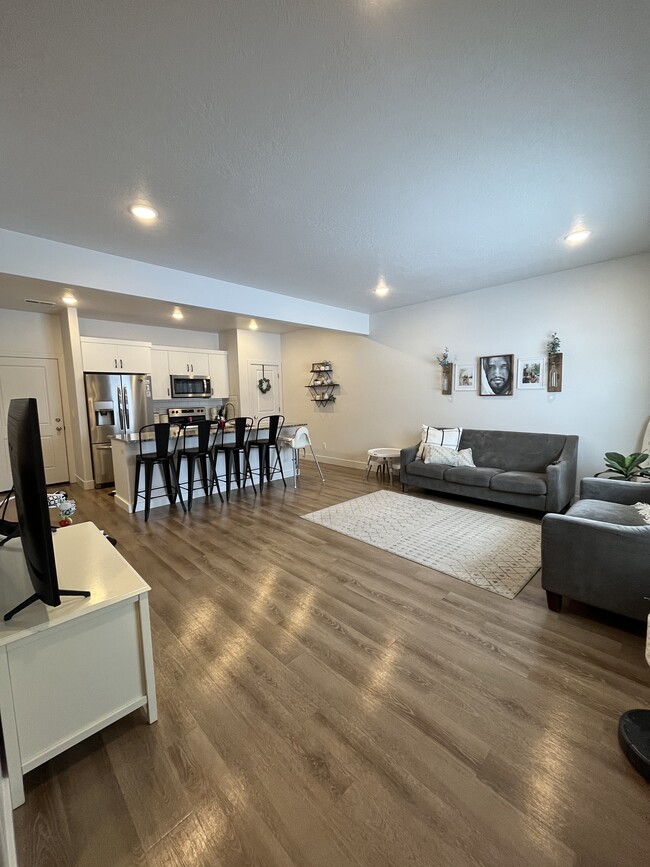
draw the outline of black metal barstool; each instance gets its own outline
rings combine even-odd
[[[267,481],[271,482],[273,473],[279,468],[284,486],[286,486],[278,445],[278,441],[286,418],[282,415],[275,414],[260,417],[257,421],[255,436],[249,439],[248,445],[249,461],[250,466],[250,450],[255,447],[258,449],[258,475],[260,488],[262,492],[264,483],[264,475],[266,475]],[[272,470],[270,464],[270,457],[271,449],[275,449],[275,462]]]
[[[214,450],[219,430],[217,425],[212,432],[212,423],[207,420],[199,420],[196,424],[198,442],[196,447],[186,447],[186,436],[187,426],[183,426],[183,445],[177,452],[176,463],[177,475],[180,479],[180,471],[182,459],[185,458],[187,462],[187,503],[188,511],[192,510],[195,469],[198,462],[202,484],[206,497],[213,492],[213,481],[216,481],[219,498],[223,502],[219,481],[216,472],[216,464]],[[208,464],[211,469],[208,473]]]
[[[186,509],[178,481],[178,476],[174,459],[181,430],[180,425],[166,422],[146,425],[139,430],[139,453],[136,457],[135,490],[133,508],[135,513],[139,492],[140,467],[144,464],[145,482],[145,521],[148,520],[153,490],[157,490],[163,487],[171,504],[175,503],[177,493],[184,513]],[[165,485],[152,488],[153,476],[153,469],[156,464],[160,465]],[[148,441],[146,433],[153,430],[155,442],[155,451],[149,452],[143,452],[143,442]],[[170,449],[170,440],[173,428],[176,434],[173,440],[173,445]],[[164,496],[160,494],[153,497]]]
[[[244,485],[249,474],[254,492],[257,493],[254,483],[248,455],[248,442],[253,423],[253,419],[249,417],[238,417],[228,422],[228,430],[225,426],[220,429],[220,435],[214,449],[214,477],[218,485],[218,478],[216,470],[216,464],[219,453],[223,451],[225,464],[226,498],[228,502],[230,495],[232,467],[234,463],[236,487],[241,488],[241,475],[240,456],[243,456],[244,470]],[[225,435],[234,429],[235,438],[232,442],[225,442]]]

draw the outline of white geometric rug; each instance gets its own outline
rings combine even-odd
[[[530,522],[443,504],[389,491],[382,490],[303,516],[307,520],[511,599],[519,593],[540,567],[540,526]]]

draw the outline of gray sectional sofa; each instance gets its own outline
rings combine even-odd
[[[475,467],[456,467],[437,464],[426,464],[416,457],[419,444],[401,450],[400,463],[400,480],[405,491],[410,486],[547,512],[559,512],[568,505],[575,492],[578,437],[567,435],[464,429],[458,449],[471,448]]]

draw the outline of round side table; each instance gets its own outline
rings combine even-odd
[[[368,479],[369,474],[373,465],[376,469],[378,475],[380,471],[383,476],[388,475],[390,484],[392,485],[393,479],[393,468],[396,458],[398,459],[400,455],[400,450],[395,448],[373,448],[368,450],[368,459],[365,474],[365,479]]]
[[[635,769],[650,782],[650,709],[635,709],[623,713],[619,720],[618,735],[621,747],[627,758]],[[650,617],[649,615],[646,648],[646,661],[650,666]]]

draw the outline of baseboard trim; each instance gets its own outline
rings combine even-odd
[[[349,468],[361,469],[365,469],[366,465],[366,462],[322,455],[317,455],[318,461],[323,464],[336,465]],[[306,459],[313,462],[311,455],[307,455]],[[303,460],[302,455],[300,460]]]
[[[94,489],[94,479],[86,480],[81,478],[80,476],[76,475],[75,478],[74,483],[79,485],[83,490],[89,490]]]

